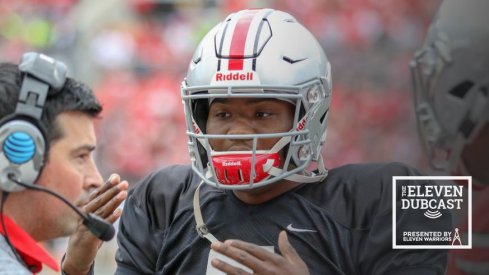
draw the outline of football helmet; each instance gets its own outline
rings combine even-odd
[[[326,137],[327,118],[331,99],[331,73],[330,64],[322,48],[312,34],[293,17],[287,13],[271,9],[250,9],[233,13],[211,30],[203,39],[197,48],[190,63],[186,77],[182,83],[181,91],[187,127],[188,143],[193,169],[206,184],[225,189],[248,189],[262,186],[285,179],[298,182],[316,182],[325,178],[327,174],[321,155],[321,149]],[[295,105],[295,114],[292,128],[289,132],[277,133],[224,135],[208,134],[205,128],[210,103],[216,98],[273,98],[287,101]],[[216,152],[210,145],[211,139],[231,139],[250,139],[254,147],[249,151]],[[257,150],[257,141],[262,138],[279,138],[278,142],[269,150]]]
[[[413,84],[415,110],[420,138],[426,150],[432,167],[438,170],[444,170],[460,173],[460,168],[464,166],[460,159],[465,146],[471,143],[481,129],[489,120],[489,18],[487,14],[489,7],[489,1],[481,0],[460,1],[456,0],[448,0],[443,2],[429,29],[425,43],[420,50],[416,52],[411,63],[411,72]]]

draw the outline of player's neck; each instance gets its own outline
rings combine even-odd
[[[243,202],[249,204],[260,204],[266,202],[275,198],[296,187],[302,183],[293,182],[284,180],[277,183],[262,187],[250,190],[235,190],[234,193],[237,198]]]

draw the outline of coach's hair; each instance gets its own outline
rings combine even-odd
[[[56,118],[60,113],[72,111],[82,112],[92,117],[97,117],[102,110],[102,106],[95,96],[92,90],[86,85],[79,81],[66,77],[66,81],[59,92],[52,96],[48,96],[46,100],[41,121],[42,125],[46,131],[46,138],[50,144],[61,138],[64,134],[57,123]],[[0,120],[14,112],[19,98],[22,78],[18,66],[12,63],[0,63]]]

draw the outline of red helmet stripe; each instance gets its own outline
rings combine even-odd
[[[254,16],[260,10],[256,9],[244,11],[240,18],[238,20],[235,27],[231,42],[229,55],[230,59],[228,65],[228,70],[243,70],[243,61],[245,47],[249,29]]]

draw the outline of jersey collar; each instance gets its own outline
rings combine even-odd
[[[46,250],[42,247],[29,235],[19,226],[16,224],[9,218],[4,214],[3,217],[10,241],[17,251],[30,270],[35,273],[42,271],[42,264],[46,265],[50,268],[56,271],[59,271],[59,267],[56,261],[50,256]],[[0,234],[5,235],[2,226],[0,226]]]

